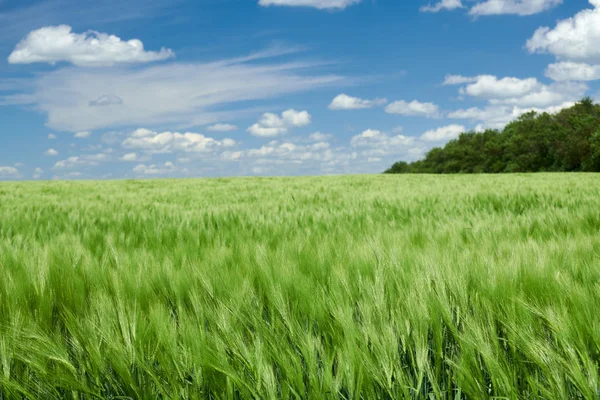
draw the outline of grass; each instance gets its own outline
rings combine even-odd
[[[600,176],[580,174],[543,174],[498,176],[351,176],[345,177],[91,182],[0,183],[0,399],[7,399],[450,399],[596,399],[600,398]]]

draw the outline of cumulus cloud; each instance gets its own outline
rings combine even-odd
[[[546,70],[545,75],[549,78],[555,81],[592,81],[600,79],[600,65],[591,65],[586,63],[570,62],[567,61],[551,64],[550,64]]]
[[[48,139],[50,140],[54,140],[58,137],[54,134],[50,133],[48,136]]]
[[[237,144],[234,140],[227,138],[221,140],[217,140],[198,133],[194,133],[164,132],[160,133],[145,129],[137,129],[128,136],[122,143],[122,148],[141,150],[151,154],[180,152],[189,153],[208,153],[213,152],[219,149],[232,147]]]
[[[352,137],[350,143],[350,147],[356,154],[355,162],[359,164],[363,164],[363,168],[369,169],[368,165],[375,163],[380,168],[385,168],[390,164],[401,159],[408,161],[414,161],[424,156],[427,150],[431,149],[431,145],[422,141],[417,137],[406,136],[401,134],[391,134],[375,129],[367,129],[361,133]]]
[[[549,106],[544,108],[534,107],[525,107],[502,105],[489,105],[483,108],[474,107],[467,109],[460,109],[449,113],[447,118],[458,119],[480,122],[479,131],[485,128],[502,129],[510,122],[524,114],[533,111],[540,113],[556,113],[563,109],[573,106],[575,102],[566,102],[558,105]]]
[[[488,100],[492,105],[513,105],[521,107],[546,107],[561,104],[568,101],[574,101],[578,100],[585,94],[588,89],[587,85],[580,83],[567,82],[548,85],[543,84],[535,78],[531,78],[521,79],[513,77],[500,78],[490,75],[482,75],[475,77],[464,77],[454,78],[453,82],[471,82],[467,85],[460,88],[459,93],[462,95],[467,95]]]
[[[556,81],[591,81],[600,79],[600,49],[598,45],[600,41],[600,0],[589,0],[594,9],[587,9],[577,13],[574,17],[559,21],[554,28],[544,27],[537,29],[533,36],[527,41],[526,46],[530,53],[546,53],[554,55],[559,61],[550,65],[546,71],[546,76]]]
[[[91,132],[87,131],[83,131],[79,132],[76,132],[74,135],[75,138],[83,139],[84,138],[88,138],[91,136]]]
[[[136,126],[174,125],[179,129],[194,126],[213,124],[228,118],[235,118],[250,112],[235,106],[245,102],[261,100],[343,83],[346,79],[337,75],[316,73],[318,64],[297,62],[275,63],[269,58],[281,53],[273,51],[254,54],[241,58],[205,63],[174,63],[133,68],[84,69],[68,67],[40,75],[21,87],[21,93],[0,96],[0,104],[33,106],[47,115],[47,126],[53,129],[73,132]],[[110,112],[104,107],[89,107],[90,100],[97,99],[109,93],[122,99],[122,105],[110,107]]]
[[[328,108],[332,110],[346,110],[365,109],[372,108],[376,106],[380,106],[387,103],[387,99],[382,99],[366,100],[356,97],[352,97],[345,94],[340,94],[333,99]]]
[[[282,160],[305,160],[328,158],[330,146],[328,142],[320,142],[308,145],[302,145],[289,142],[283,142],[273,141],[268,144],[257,149],[250,149],[240,152],[241,156],[259,159],[258,164],[280,163],[276,161],[267,161],[267,156],[277,156],[277,159]],[[321,154],[323,152],[326,154]]]
[[[278,6],[301,7],[310,7],[323,10],[330,9],[343,9],[351,5],[360,3],[361,0],[259,0],[259,5],[264,6]]]
[[[44,173],[43,169],[39,168],[36,168],[33,175],[32,176],[33,179],[37,179],[41,178],[42,174]]]
[[[319,142],[330,140],[333,136],[333,135],[319,132],[315,132],[309,135],[309,140]]]
[[[237,173],[243,175],[250,174],[254,175],[258,174],[287,175],[313,174],[318,173],[322,174],[346,172],[358,172],[363,164],[362,160],[358,160],[358,152],[345,147],[333,148],[329,143],[324,141],[306,144],[295,142],[291,140],[283,142],[275,140],[258,148],[252,148],[239,151],[228,151],[223,153],[221,158],[228,163],[235,163]]]
[[[559,21],[554,28],[546,27],[539,28],[527,42],[526,45],[530,53],[547,53],[552,54],[561,59],[565,59],[575,61],[600,63],[600,30],[600,0],[591,0],[590,2],[594,8],[581,11],[573,17]]]
[[[109,160],[109,156],[104,153],[99,153],[97,154],[74,156],[70,157],[64,160],[59,161],[55,163],[53,169],[68,169],[76,167],[85,166],[95,166],[101,163]]]
[[[390,104],[386,107],[385,111],[390,114],[395,114],[407,116],[419,116],[431,118],[437,117],[441,114],[438,106],[432,103],[422,103],[415,100],[411,102],[407,102],[403,100],[399,100]]]
[[[414,141],[413,138],[402,135],[390,136],[378,130],[368,129],[359,134],[351,138],[351,147],[381,147],[389,150],[394,147],[402,147],[411,145]]]
[[[436,142],[427,142],[418,137],[412,137],[370,129],[355,136],[346,143],[333,146],[329,141],[331,135],[315,132],[305,137],[292,135],[284,140],[272,140],[263,146],[242,148],[238,145],[229,147],[223,146],[207,146],[211,150],[201,152],[191,151],[189,146],[179,144],[175,146],[169,135],[159,138],[159,134],[142,130],[129,134],[123,143],[123,147],[135,146],[136,150],[120,156],[121,161],[137,162],[132,172],[136,176],[220,176],[243,175],[293,175],[379,172],[399,159],[412,161],[421,158]],[[175,154],[177,162],[171,164],[143,163],[157,152],[166,152]],[[83,165],[80,157],[67,160],[65,167]],[[155,139],[149,141],[133,144],[131,139]]]
[[[89,102],[89,106],[92,107],[103,107],[113,105],[119,105],[123,104],[123,100],[120,97],[112,95],[102,95],[97,98]]]
[[[259,121],[259,122],[248,128],[247,131],[254,136],[263,137],[273,137],[285,134],[292,128],[305,126],[311,124],[311,115],[306,111],[302,111],[300,112],[293,109],[290,109],[279,115],[272,113],[265,113]]]
[[[567,102],[574,102],[581,99],[585,94],[589,88],[586,84],[575,82],[561,82],[548,85],[543,85],[531,92],[519,97],[513,97],[501,99],[491,99],[489,104],[503,104],[514,105],[522,107],[548,107]]]
[[[20,42],[9,56],[8,60],[10,64],[53,63],[64,61],[79,66],[111,66],[117,64],[143,63],[167,59],[175,55],[172,51],[164,48],[157,52],[151,51],[145,51],[143,43],[137,39],[123,41],[117,36],[91,31],[80,34],[72,32],[72,28],[67,25],[45,27],[32,31]]]
[[[122,144],[126,149],[132,145],[131,139],[155,138],[150,147],[146,141],[136,146],[137,151],[120,156],[122,161],[138,161],[136,169],[133,173],[137,176],[165,175],[172,176],[210,176],[267,174],[272,175],[296,175],[342,173],[379,172],[399,158],[412,160],[419,159],[430,146],[416,139],[393,134],[370,135],[366,133],[362,134],[362,141],[359,137],[344,145],[334,146],[328,141],[334,136],[317,132],[305,136],[291,136],[285,140],[272,140],[263,146],[242,148],[239,144],[231,147],[219,146],[212,146],[210,150],[205,152],[187,152],[185,146],[173,147],[170,138],[156,139],[156,134],[138,130],[138,132],[130,134]],[[148,157],[156,152],[166,152],[167,149],[177,157],[174,169],[161,164],[141,163],[140,155]],[[300,124],[302,118],[287,118]],[[186,167],[185,171],[177,165]],[[155,146],[154,142],[161,143]]]
[[[138,157],[137,153],[133,152],[131,153],[127,153],[123,155],[120,159],[122,161],[131,162],[138,161],[139,158]]]
[[[457,138],[460,134],[466,131],[465,126],[454,124],[427,131],[421,136],[421,140],[428,142],[446,142],[453,139]]]
[[[219,123],[208,127],[207,130],[213,132],[230,132],[238,130],[238,128],[236,125]]]
[[[17,178],[21,175],[20,174],[17,168],[13,167],[5,166],[0,166],[0,178],[9,178],[7,179]]]
[[[444,10],[452,10],[464,7],[461,0],[442,0],[435,4],[431,4],[421,7],[421,12],[431,12],[435,13]]]
[[[539,13],[555,7],[563,3],[563,0],[487,0],[477,4],[470,9],[469,14],[476,16],[497,15],[510,14],[523,16],[527,16]]]
[[[52,148],[48,149],[45,153],[45,155],[50,156],[57,156],[59,154],[58,151]]]
[[[161,165],[157,165],[153,164],[151,165],[139,164],[133,168],[133,172],[138,175],[150,175],[183,174],[187,174],[189,170],[177,166],[172,162],[166,162]]]
[[[453,119],[462,119],[480,123],[477,130],[482,130],[486,128],[500,129],[513,120],[530,111],[553,113],[571,106],[583,96],[589,88],[586,84],[575,82],[556,82],[549,85],[544,84],[533,78],[520,79],[513,77],[500,78],[490,75],[481,75],[474,77],[466,77],[457,75],[445,78],[448,84],[467,84],[459,89],[459,93],[488,101],[485,107],[474,107],[466,109],[460,109],[449,113],[447,117]]]
[[[461,89],[460,93],[476,97],[493,98],[502,98],[519,97],[529,93],[541,87],[541,84],[534,78],[520,79],[512,77],[508,77],[499,79],[495,76],[489,75],[483,75],[472,78],[473,82]]]

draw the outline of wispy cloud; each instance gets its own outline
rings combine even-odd
[[[340,10],[345,8],[351,5],[357,4],[361,2],[361,0],[259,0],[258,4],[262,6],[276,6],[299,7],[309,7],[324,10],[333,10],[337,9]]]
[[[87,69],[68,67],[38,76],[28,83],[32,90],[0,97],[0,104],[33,106],[48,116],[47,125],[53,129],[75,132],[115,127],[150,126],[165,124],[187,127],[221,122],[235,114],[237,102],[275,98],[283,95],[327,86],[340,85],[346,81],[343,76],[316,72],[317,63],[287,62],[276,61],[270,58],[273,54],[269,53],[263,58],[254,56],[203,63],[177,63],[139,68],[114,67],[103,69]],[[95,107],[89,105],[108,93],[119,98],[122,104]],[[222,111],[227,108],[234,109],[230,111]]]

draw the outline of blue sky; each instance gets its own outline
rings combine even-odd
[[[300,175],[380,172],[397,160],[418,160],[431,148],[442,145],[466,130],[498,129],[528,110],[554,112],[586,96],[598,98],[600,69],[600,0],[409,0],[133,0],[129,1],[51,0],[0,0],[0,179],[100,179],[258,175]]]

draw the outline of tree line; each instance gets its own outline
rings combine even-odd
[[[448,143],[442,148],[434,148],[427,153],[424,159],[410,163],[399,161],[384,173],[431,173],[436,174],[459,173],[501,173],[524,172],[600,172],[600,105],[596,104],[589,98],[585,98],[573,106],[554,114],[529,112],[510,123],[501,131],[489,129],[482,132],[466,132]]]

